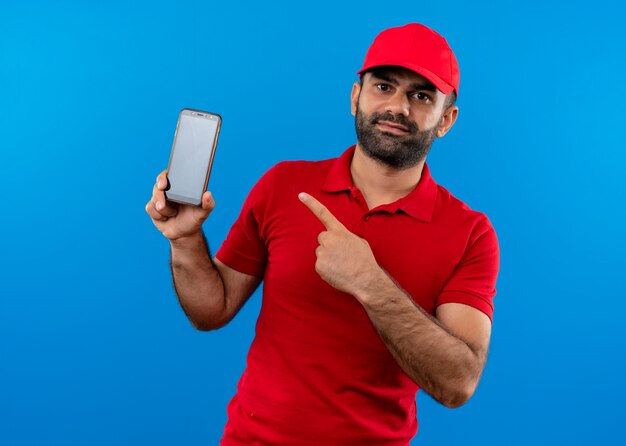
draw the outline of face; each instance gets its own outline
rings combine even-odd
[[[359,146],[367,156],[389,167],[400,170],[412,167],[424,160],[435,138],[443,136],[455,121],[458,108],[453,106],[444,111],[446,95],[439,91],[427,80],[418,74],[400,67],[384,67],[365,73],[362,86],[356,82],[352,94],[352,110],[355,117],[356,129]]]

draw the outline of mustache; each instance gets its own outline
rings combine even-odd
[[[402,116],[395,116],[389,113],[372,113],[370,119],[372,124],[376,124],[380,121],[387,121],[401,125],[408,129],[410,133],[416,133],[420,130],[417,125],[406,118]]]

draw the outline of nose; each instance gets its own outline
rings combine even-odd
[[[409,100],[405,94],[399,88],[394,94],[389,97],[385,108],[387,112],[389,112],[394,115],[398,115],[400,114],[408,117],[410,109],[410,104]]]

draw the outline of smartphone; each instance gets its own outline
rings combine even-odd
[[[165,192],[166,199],[170,201],[197,206],[201,205],[201,198],[207,187],[214,157],[221,125],[221,116],[217,114],[193,109],[186,108],[181,110],[178,120],[168,166],[168,178],[169,184]]]

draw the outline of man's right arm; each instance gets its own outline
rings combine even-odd
[[[159,231],[170,241],[171,253],[171,267],[174,284],[181,306],[192,324],[199,330],[211,330],[221,327],[230,321],[258,286],[262,278],[242,273],[227,266],[216,259],[212,261],[201,226],[216,205],[211,193],[207,191],[203,194],[200,206],[193,206],[167,201],[164,192],[168,186],[167,169],[159,174],[153,188],[152,196],[146,205],[146,211]]]
[[[171,249],[171,268],[174,285],[180,304],[193,326],[199,330],[212,330],[222,327],[230,321],[260,284],[262,278],[239,272],[229,267],[215,258],[211,261],[209,249],[204,235],[201,231],[196,234],[170,241]]]

